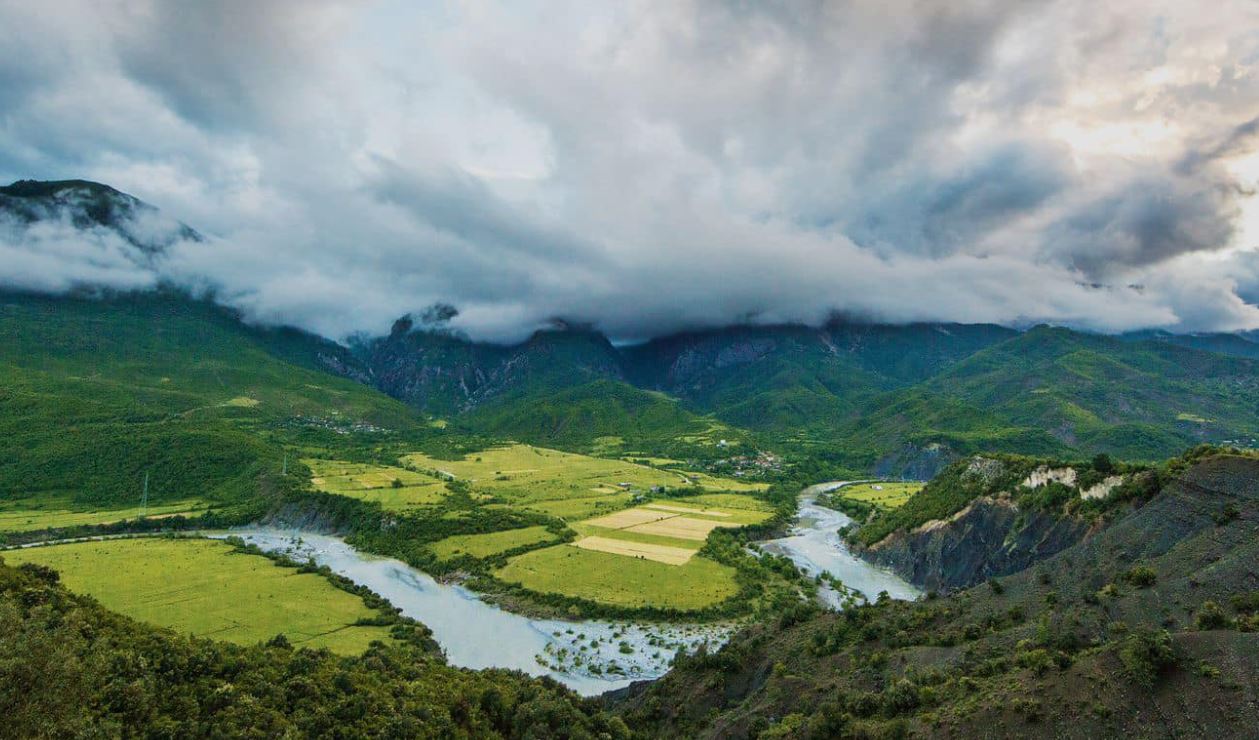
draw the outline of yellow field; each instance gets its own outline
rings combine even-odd
[[[312,470],[311,484],[319,490],[369,501],[379,502],[384,509],[394,511],[405,511],[414,507],[434,504],[442,501],[447,492],[444,481],[436,477],[419,473],[399,467],[355,463],[337,460],[303,459],[303,463]],[[394,487],[394,481],[401,483],[400,487]]]
[[[739,526],[735,524],[680,516],[674,516],[669,518],[632,527],[626,530],[630,532],[664,536],[699,541],[705,541],[712,530],[721,527]]]
[[[610,529],[624,529],[668,518],[675,515],[665,512],[653,511],[642,508],[637,508],[617,512],[606,516],[585,521],[585,523],[594,526]]]
[[[647,559],[671,565],[682,565],[689,561],[696,551],[691,549],[593,536],[581,539],[571,544],[584,549]]]
[[[181,632],[249,645],[283,633],[296,646],[325,647],[342,654],[360,654],[372,640],[390,640],[388,627],[354,626],[356,620],[377,616],[360,598],[335,588],[324,577],[278,566],[265,557],[233,552],[230,545],[216,540],[143,538],[78,543],[4,551],[0,556],[9,564],[37,562],[57,569],[68,589],[91,595],[108,608],[134,618]]]
[[[645,508],[656,510],[683,513],[695,513],[707,516],[724,517],[730,517],[729,513],[716,510],[707,509],[697,510],[693,508],[664,504],[653,503],[647,504]]]

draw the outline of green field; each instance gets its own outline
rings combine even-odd
[[[846,499],[872,504],[881,509],[889,510],[899,508],[915,494],[922,489],[924,484],[913,482],[904,483],[900,482],[876,482],[846,486],[837,490],[835,493]]]
[[[447,492],[444,481],[440,478],[415,472],[401,467],[355,463],[337,460],[315,459],[302,459],[312,472],[312,485],[318,490],[368,501],[379,502],[384,509],[392,511],[404,511],[415,507],[441,503]]]
[[[114,523],[123,520],[134,520],[140,518],[141,508],[137,506],[122,508],[96,507],[77,505],[67,498],[43,498],[36,500],[0,501],[0,532],[20,532]],[[205,511],[210,504],[197,500],[185,500],[148,506],[144,511],[147,518],[162,518],[180,514],[195,516]]]
[[[611,515],[601,514],[569,525],[578,535],[576,542],[533,551],[517,556],[494,574],[500,579],[539,592],[560,594],[623,607],[660,607],[691,611],[718,604],[736,592],[732,569],[696,555],[707,539],[706,522],[729,528],[758,523],[769,517],[768,506],[748,496],[733,494],[712,494],[700,497],[657,499],[631,509],[624,509]],[[581,547],[588,539],[602,542],[592,550]],[[687,525],[700,526],[698,530],[687,532]]]
[[[353,626],[356,621],[378,615],[357,596],[337,589],[322,576],[279,566],[265,557],[236,552],[231,545],[216,540],[140,538],[78,543],[4,551],[0,556],[11,565],[33,561],[59,570],[64,584],[73,591],[90,594],[111,610],[183,633],[246,644],[265,641],[283,632],[294,646],[325,647],[341,654],[360,654],[372,640],[391,640],[387,627]]]
[[[586,517],[596,508],[594,504],[579,504],[573,511],[553,503],[589,498],[604,502],[627,501],[629,492],[647,492],[654,486],[674,488],[698,485],[713,491],[747,491],[763,489],[764,485],[748,483],[701,474],[661,470],[620,460],[599,458],[522,444],[514,444],[470,454],[461,460],[442,460],[419,453],[408,454],[404,459],[410,466],[467,481],[475,490],[496,496],[511,504],[565,518]]]
[[[697,556],[683,565],[675,566],[608,553],[587,551],[570,545],[559,545],[523,554],[513,559],[494,575],[501,580],[543,593],[558,593],[622,607],[670,607],[686,610],[697,610],[720,603],[738,592],[734,569]]]
[[[452,536],[429,545],[429,549],[441,559],[446,560],[462,555],[467,555],[477,558],[484,558],[521,547],[556,540],[556,536],[541,525],[484,534]]]
[[[626,507],[632,502],[633,495],[625,492],[610,494],[597,494],[589,496],[556,499],[528,504],[526,508],[531,511],[542,513],[571,522],[580,520]]]

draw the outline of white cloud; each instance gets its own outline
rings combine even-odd
[[[982,0],[942,5],[905,2],[536,4],[373,2],[200,3],[195,10],[155,0],[0,2],[0,42],[21,52],[0,58],[0,177],[94,178],[139,196],[214,237],[179,247],[163,265],[165,278],[219,286],[221,295],[261,320],[295,323],[336,337],[355,330],[384,331],[395,316],[440,301],[460,306],[460,327],[492,340],[516,338],[556,316],[590,322],[621,338],[746,319],[817,321],[837,310],[885,320],[1052,321],[1111,331],[1150,325],[1189,330],[1259,327],[1248,257],[1257,216],[1247,176],[1257,143],[1244,129],[1259,111],[1259,7],[1240,0],[1203,7],[1172,1],[1014,3]],[[0,279],[55,290],[107,265],[67,253],[50,238],[22,245],[22,261],[5,260]]]

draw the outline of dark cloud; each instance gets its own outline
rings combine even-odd
[[[207,242],[179,241],[150,273],[135,273],[108,234],[6,232],[0,280],[52,290],[96,279],[143,286],[158,278],[211,288],[258,320],[293,323],[337,337],[359,330],[385,332],[398,316],[436,305],[456,306],[450,329],[489,339],[514,339],[559,317],[629,338],[753,317],[760,321],[822,321],[836,311],[886,320],[1053,321],[1106,330],[1152,326],[1191,329],[1256,327],[1253,251],[1259,244],[1259,214],[1249,196],[1259,176],[1255,137],[1259,8],[1243,0],[1197,8],[1176,0],[891,2],[727,2],[417,5],[400,0],[164,3],[149,0],[1,2],[0,177],[90,177],[135,194],[209,235]]]

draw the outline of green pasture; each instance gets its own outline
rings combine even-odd
[[[120,508],[74,504],[69,498],[42,498],[38,500],[21,499],[12,501],[0,501],[0,532],[18,532],[65,528],[84,525],[99,525],[141,518],[142,508],[138,505]],[[194,499],[150,505],[143,510],[148,518],[162,518],[180,514],[196,516],[204,512],[210,505],[206,502]]]
[[[877,482],[851,485],[838,489],[835,493],[843,498],[872,504],[882,509],[895,509],[900,507],[911,497],[923,488],[924,484],[915,482]]]
[[[467,555],[477,558],[484,558],[521,547],[555,540],[556,536],[541,525],[484,534],[451,536],[429,545],[429,549],[441,559],[448,560],[461,555]]]
[[[653,561],[585,550],[566,544],[533,551],[517,557],[495,573],[496,578],[542,593],[557,593],[621,607],[665,607],[686,610],[697,610],[717,604],[733,596],[738,591],[734,569],[697,556],[682,565],[670,565]]]
[[[186,633],[242,644],[253,644],[283,633],[296,646],[324,647],[342,654],[360,654],[372,640],[391,640],[387,627],[355,626],[355,622],[377,616],[358,596],[339,590],[320,575],[282,567],[267,558],[233,551],[232,545],[217,540],[140,538],[77,543],[3,551],[0,555],[10,565],[32,562],[55,568],[68,589],[93,596],[107,608],[140,620]]]
[[[301,460],[312,470],[312,485],[319,490],[362,500],[379,502],[385,510],[402,511],[418,506],[432,505],[441,502],[447,493],[444,481],[437,477],[415,472],[401,467],[377,465],[311,458]]]

